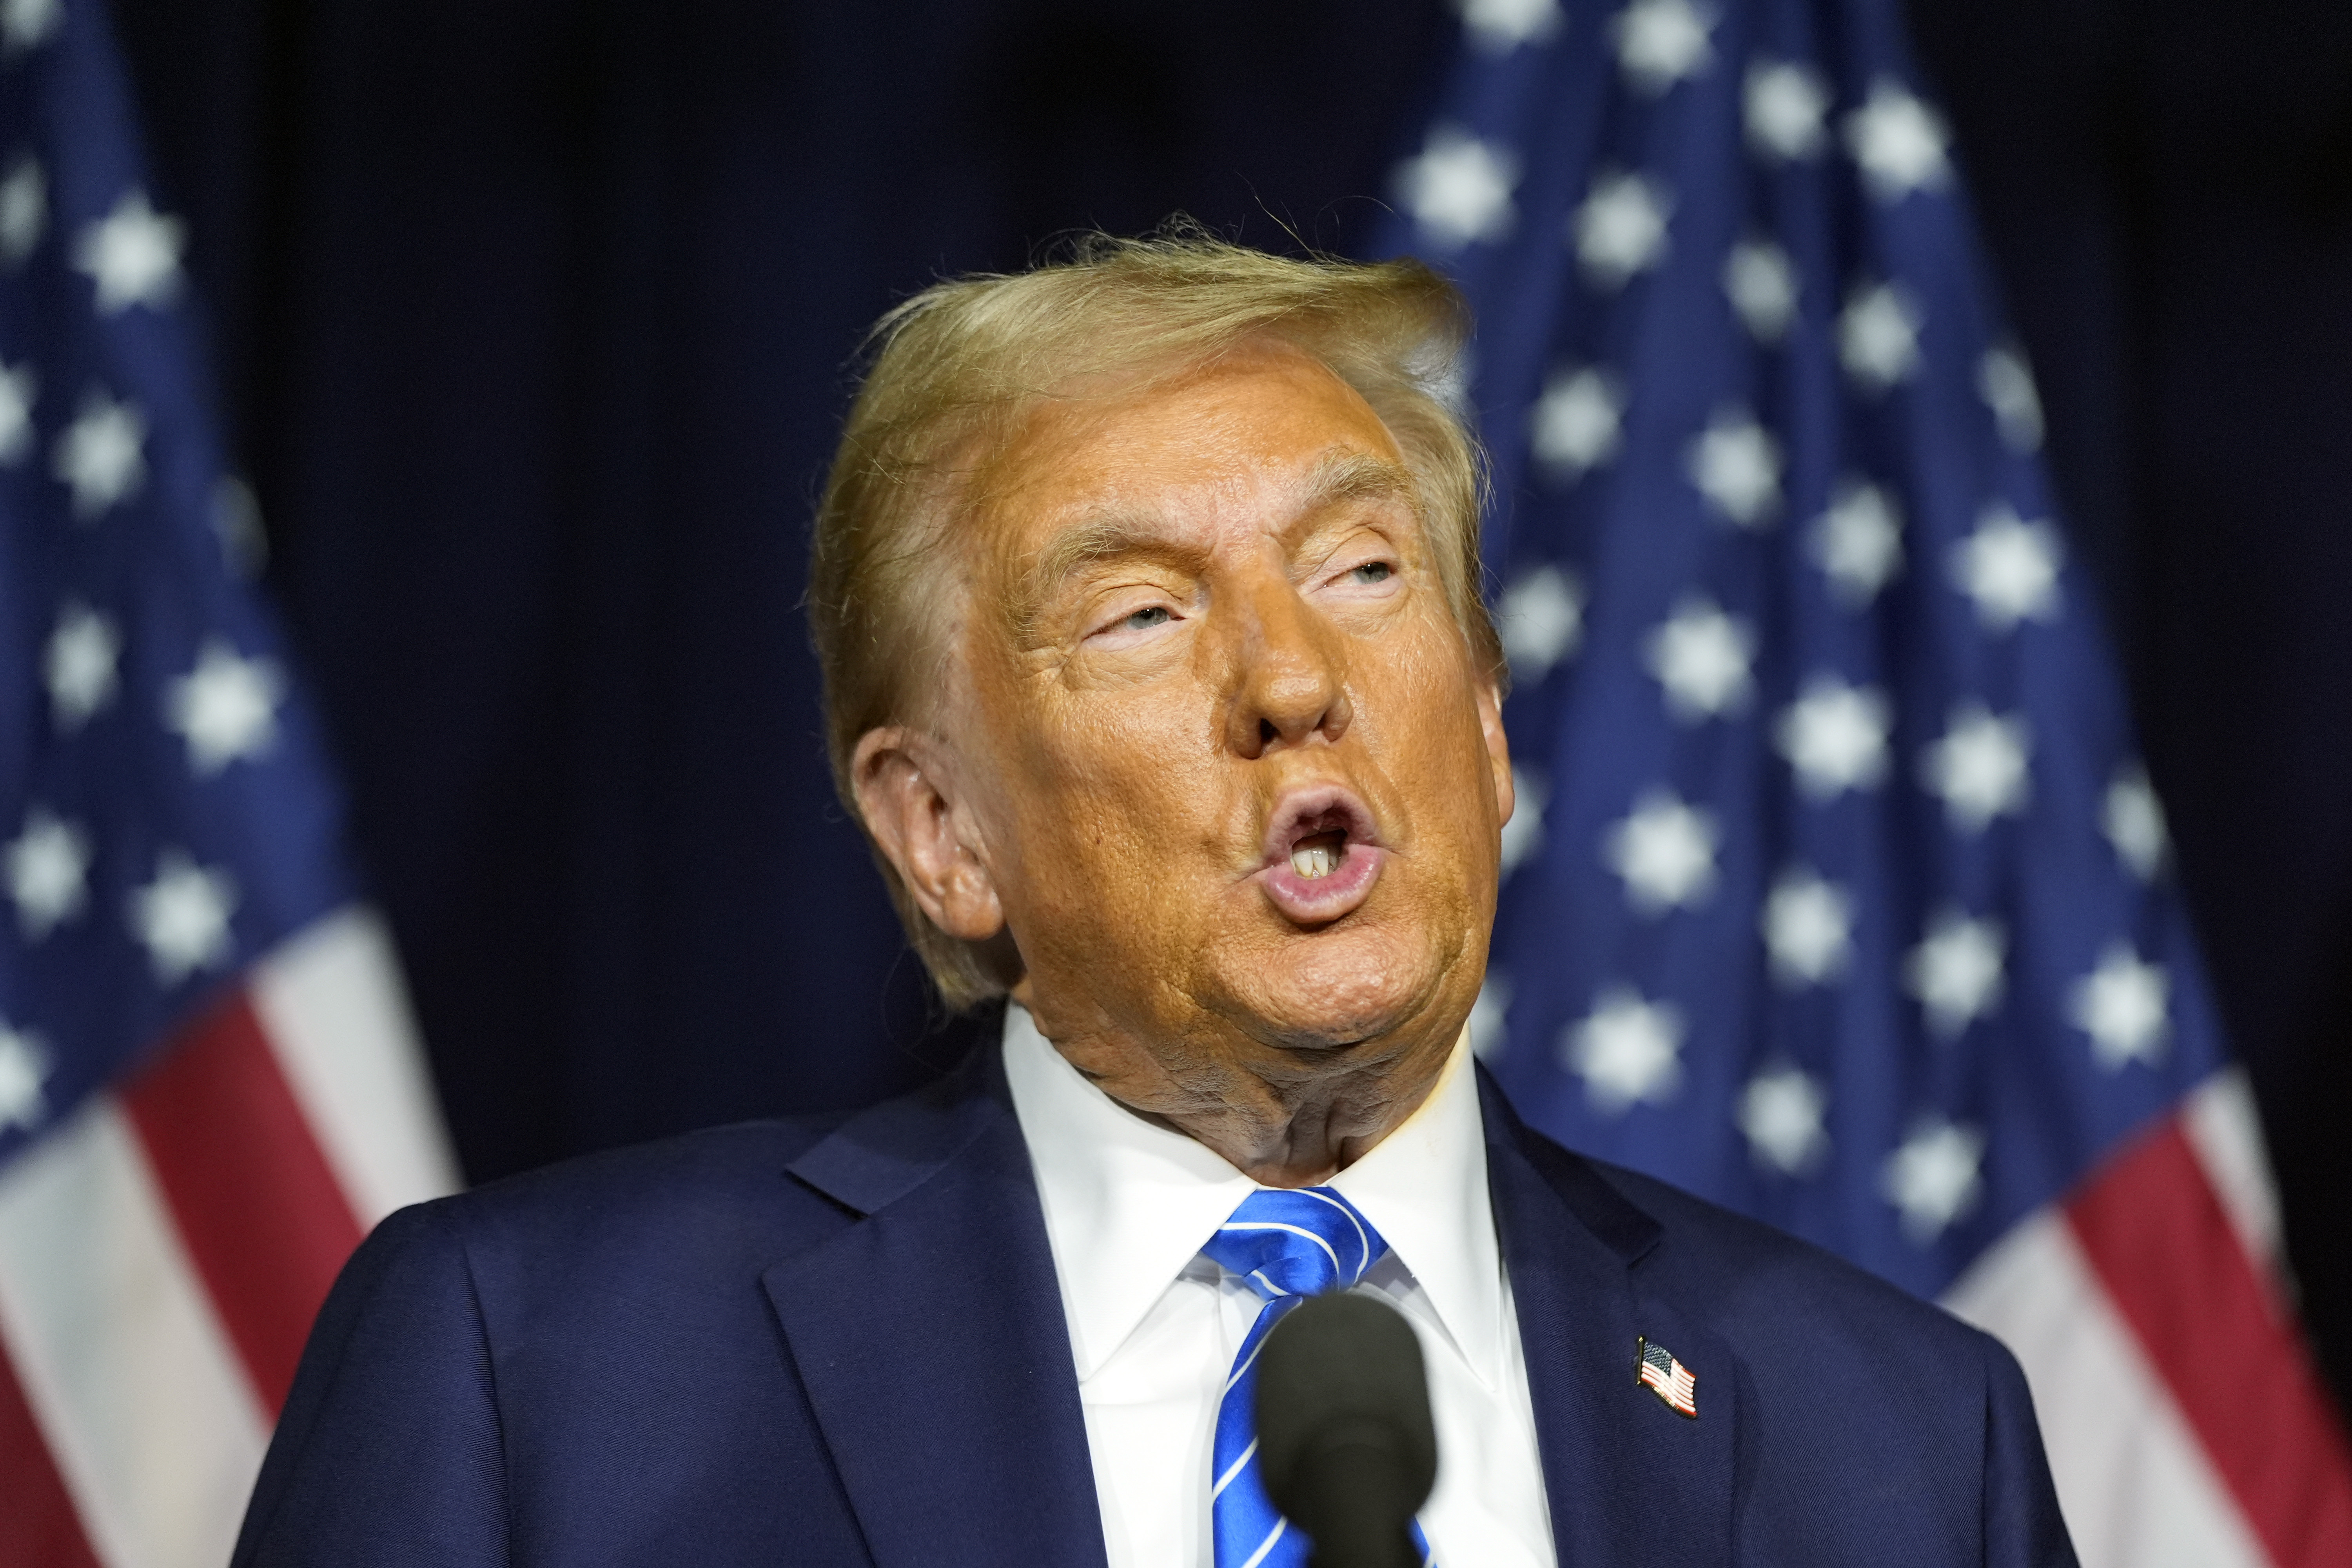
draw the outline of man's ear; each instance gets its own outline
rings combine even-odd
[[[993,880],[979,853],[981,837],[968,805],[959,800],[941,743],[934,737],[899,725],[871,730],[860,738],[852,759],[852,784],[865,825],[885,858],[892,864],[923,913],[945,933],[966,942],[985,942],[1005,930],[1003,908]]]
[[[1508,743],[1501,715],[1502,698],[1498,681],[1492,679],[1479,680],[1476,699],[1483,736],[1494,778],[1498,826],[1508,824],[1516,808],[1516,789],[1511,769]]]

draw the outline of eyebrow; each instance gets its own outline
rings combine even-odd
[[[1009,607],[1022,646],[1036,646],[1039,617],[1056,586],[1077,568],[1097,561],[1144,558],[1180,567],[1197,567],[1202,552],[1198,547],[1171,539],[1153,514],[1129,512],[1098,516],[1059,531],[1041,550],[1017,581]],[[1283,531],[1286,540],[1296,537],[1330,507],[1354,501],[1400,501],[1418,519],[1422,513],[1418,489],[1409,471],[1396,462],[1362,451],[1340,449],[1326,453],[1308,473],[1300,488],[1294,522]]]
[[[1201,552],[1196,546],[1186,545],[1168,536],[1150,514],[1124,513],[1100,516],[1060,531],[1045,545],[1024,576],[1024,597],[1038,602],[1049,595],[1054,586],[1077,568],[1097,561],[1135,557],[1181,564],[1191,563]]]
[[[1397,462],[1365,452],[1340,449],[1326,453],[1307,477],[1299,510],[1301,521],[1334,505],[1349,501],[1400,501],[1419,519],[1422,510],[1418,487],[1409,470]]]

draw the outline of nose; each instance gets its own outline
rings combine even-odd
[[[1274,750],[1315,741],[1336,742],[1343,735],[1353,717],[1345,682],[1345,659],[1340,633],[1307,605],[1286,575],[1275,574],[1275,580],[1255,584],[1240,605],[1230,649],[1232,670],[1226,704],[1228,743],[1244,759],[1254,760]]]

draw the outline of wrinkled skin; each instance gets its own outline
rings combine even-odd
[[[1355,391],[1295,349],[1257,346],[1172,382],[1042,401],[988,467],[958,572],[954,653],[929,721],[871,731],[856,749],[853,773],[866,822],[928,916],[953,936],[1017,948],[1015,995],[1066,1058],[1123,1104],[1189,1132],[1265,1184],[1323,1181],[1378,1142],[1426,1097],[1473,1005],[1484,971],[1511,786],[1497,692],[1448,610],[1395,441]],[[1320,826],[1346,858],[1327,879],[1300,878],[1288,842]]]

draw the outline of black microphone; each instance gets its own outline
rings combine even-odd
[[[1436,1445],[1423,1361],[1413,1331],[1395,1310],[1368,1295],[1339,1293],[1316,1297],[1293,1309],[1271,1330],[1260,1353],[1255,1395],[1259,1476],[1275,1508],[1313,1541],[1312,1568],[1420,1568],[1410,1533],[1412,1520],[1432,1489],[1436,1472]]]

